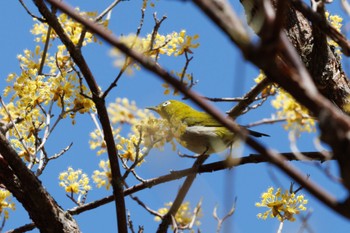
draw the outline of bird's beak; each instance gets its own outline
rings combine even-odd
[[[147,107],[145,108],[153,111],[154,111],[158,113],[158,109],[155,105],[154,107]]]

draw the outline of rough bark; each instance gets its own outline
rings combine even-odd
[[[79,228],[76,222],[69,213],[65,212],[56,202],[45,189],[35,175],[30,171],[2,133],[0,133],[0,181],[14,196],[21,203],[28,213],[30,217],[35,223],[41,232],[56,233],[61,232],[80,232]]]

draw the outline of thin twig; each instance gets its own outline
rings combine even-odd
[[[271,82],[268,78],[264,78],[262,81],[257,84],[247,93],[242,97],[242,101],[239,102],[235,107],[228,111],[228,115],[232,118],[234,119],[243,113],[243,112],[250,104],[254,102],[256,97],[270,84],[271,84]]]
[[[308,212],[305,217],[300,215],[297,216],[301,219],[302,223],[299,230],[298,229],[298,233],[302,233],[306,230],[310,233],[314,233],[314,231],[310,226],[310,224],[308,224],[308,221],[312,215],[313,212],[312,211],[308,211]]]
[[[151,37],[150,49],[148,50],[152,51],[153,49],[154,43],[156,36],[158,33],[158,31],[162,23],[167,17],[164,15],[160,21],[157,17],[156,11],[153,15],[153,16],[155,23],[155,24]]]
[[[130,229],[131,233],[135,233],[132,220],[131,219],[130,212],[128,212],[127,217],[129,229]]]
[[[105,15],[109,14],[112,10],[118,3],[122,1],[123,0],[116,0],[111,4],[99,15],[94,19],[95,22],[99,22]],[[87,31],[86,27],[85,26],[82,30],[79,40],[77,44],[77,48],[81,48],[83,44]]]
[[[222,227],[222,225],[226,219],[227,219],[234,214],[236,207],[237,198],[235,198],[235,200],[232,206],[232,207],[228,213],[221,219],[218,217],[217,212],[217,205],[214,207],[213,214],[214,219],[216,219],[218,223],[217,222],[217,226],[216,233],[219,233]]]
[[[108,96],[109,92],[115,87],[117,86],[117,84],[121,77],[129,66],[131,65],[130,59],[127,55],[124,60],[124,63],[117,76],[115,79],[106,90],[103,94],[102,97],[104,99]],[[136,40],[140,34],[144,23],[145,11],[146,10],[145,8],[141,8],[141,17],[139,25],[136,32],[135,39],[134,43],[132,43],[131,48],[133,48],[133,47],[136,42]],[[151,44],[153,44],[153,42],[151,39]]]
[[[177,195],[172,205],[167,213],[163,216],[162,221],[159,225],[158,230],[157,228],[157,233],[162,233],[167,232],[168,227],[171,222],[173,216],[175,216],[175,215],[183,201],[189,190],[197,174],[198,173],[194,173],[187,176],[183,184],[179,190]],[[210,155],[202,154],[201,156],[197,158],[192,167],[193,169],[197,170],[205,161],[209,156]]]
[[[32,163],[32,160],[35,160],[34,156],[29,150],[27,146],[24,142],[24,138],[23,137],[19,131],[11,115],[11,114],[7,108],[3,100],[1,94],[0,96],[0,102],[5,111],[9,118],[11,123],[13,126],[15,130],[18,137],[18,139],[22,145],[24,149],[28,154],[29,158],[30,157]]]
[[[242,101],[247,100],[247,98],[241,97],[203,97],[206,99],[213,102],[238,102]]]
[[[47,36],[46,34],[46,39],[44,47],[41,58],[40,65],[38,71],[38,75],[42,75],[43,69],[45,62],[48,49],[50,42],[50,37],[52,28],[49,26],[48,25]]]
[[[151,214],[160,218],[162,218],[162,214],[161,216],[157,211],[153,210],[150,208],[143,202],[137,197],[133,195],[130,195],[131,198],[135,201],[148,212]]]
[[[47,21],[31,13],[30,11],[24,3],[23,0],[19,0],[20,3],[29,15],[33,18],[34,18],[43,23],[47,23],[45,22]]]
[[[101,20],[102,20],[102,18],[110,12],[111,12],[113,8],[117,6],[119,3],[123,1],[124,0],[116,0],[108,6],[102,13],[95,18],[95,22],[97,22]]]

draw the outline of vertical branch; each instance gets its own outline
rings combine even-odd
[[[81,49],[74,44],[67,35],[55,15],[50,12],[43,0],[33,0],[42,15],[44,16],[48,23],[55,31],[64,45],[65,45],[75,63],[80,69],[92,93],[92,99],[95,104],[97,110],[104,134],[104,139],[107,145],[107,149],[108,157],[110,162],[112,177],[111,183],[113,188],[113,192],[116,202],[115,201],[117,215],[118,231],[120,233],[127,233],[127,222],[123,186],[117,153],[117,151],[111,126],[104,99],[101,96],[100,90],[93,75],[82,54]]]
[[[193,165],[192,168],[196,169],[196,172],[187,176],[176,197],[174,201],[167,214],[163,216],[162,222],[160,224],[158,228],[157,233],[163,233],[167,232],[167,229],[172,220],[172,218],[177,212],[189,190],[197,174],[198,170],[198,169],[205,161],[209,156],[204,154],[205,155],[200,155],[196,160]]]

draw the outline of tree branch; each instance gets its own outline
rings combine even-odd
[[[3,183],[6,187],[16,198],[23,206],[27,211],[30,217],[35,223],[36,226],[43,232],[80,232],[79,228],[77,224],[70,214],[67,214],[56,202],[44,188],[34,173],[29,170],[2,133],[0,133],[0,183]]]
[[[55,31],[64,45],[65,45],[71,56],[74,61],[80,69],[92,93],[92,99],[95,104],[104,133],[104,137],[107,147],[108,156],[110,163],[112,175],[112,181],[111,181],[116,202],[116,206],[118,229],[119,233],[127,233],[127,223],[125,206],[125,202],[123,194],[123,187],[118,159],[117,152],[111,127],[110,122],[104,100],[101,96],[100,90],[93,75],[82,54],[80,48],[74,45],[74,44],[67,35],[56,17],[49,10],[42,0],[34,0],[34,1],[40,12],[44,16],[48,23]]]
[[[280,46],[278,50],[272,49],[268,46],[266,51],[264,43],[258,47],[251,44],[249,38],[245,37],[244,31],[238,31],[241,29],[240,24],[234,25],[224,17],[220,18],[216,11],[223,10],[217,6],[209,7],[215,1],[193,0],[194,3],[202,7],[207,15],[215,17],[215,22],[219,21],[219,26],[226,31],[228,36],[241,49],[248,59],[264,71],[271,80],[281,85],[284,89],[288,91],[301,103],[310,109],[316,116],[321,117],[323,122],[335,121],[338,127],[329,129],[323,132],[331,133],[332,138],[324,138],[325,142],[329,143],[332,147],[337,157],[340,156],[344,159],[342,162],[350,162],[345,160],[346,155],[350,154],[350,142],[346,135],[350,130],[350,120],[347,118],[326,99],[320,94],[314,86],[308,73],[300,61],[297,54],[283,35],[279,34],[281,42],[273,46]],[[53,0],[46,0],[58,8],[86,26],[91,32],[95,33],[112,45],[116,47],[127,55],[137,61],[144,67],[158,76],[158,77],[172,85],[192,100],[199,106],[224,126],[242,138],[248,145],[259,153],[268,158],[268,160],[294,179],[317,198],[332,209],[350,219],[349,207],[347,203],[338,203],[336,199],[330,195],[314,183],[304,179],[306,176],[293,167],[286,164],[284,159],[277,153],[266,148],[248,135],[247,131],[243,130],[210,105],[197,94],[191,90],[189,90],[168,72],[159,66],[151,59],[142,55],[135,51],[130,49],[113,35],[108,32],[102,27],[90,21],[83,18],[71,8],[61,2]],[[343,165],[339,163],[341,166],[342,176],[346,184],[350,184],[350,172],[348,168],[350,164],[344,163]],[[277,51],[284,55],[282,60],[277,58],[276,53]],[[272,59],[260,59],[267,56]],[[235,15],[233,11],[228,11],[228,13]]]

